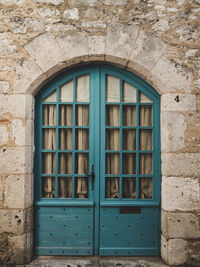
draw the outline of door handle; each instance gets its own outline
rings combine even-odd
[[[90,178],[91,176],[91,185],[92,183],[91,187],[92,191],[94,188],[95,176],[94,169],[94,165],[93,163],[91,170],[91,174],[86,174],[85,177]]]

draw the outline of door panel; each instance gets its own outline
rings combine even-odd
[[[35,253],[39,255],[153,255],[158,254],[159,246],[160,161],[159,126],[159,96],[152,88],[136,76],[127,72],[108,66],[99,65],[72,71],[51,82],[39,92],[36,98],[36,117],[35,138],[36,142],[35,165]]]

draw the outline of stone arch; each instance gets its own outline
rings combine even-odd
[[[97,34],[89,35],[81,31],[69,32],[44,33],[34,38],[24,46],[27,56],[25,60],[20,61],[16,67],[16,72],[17,76],[14,85],[14,91],[19,94],[24,94],[26,101],[26,114],[30,113],[30,109],[34,109],[33,99],[35,95],[45,83],[60,73],[77,65],[94,62],[103,62],[111,64],[130,71],[141,77],[147,82],[152,85],[157,92],[161,95],[161,135],[162,165],[163,176],[174,176],[173,171],[169,173],[168,168],[173,160],[173,153],[171,157],[169,153],[179,151],[184,147],[181,142],[183,133],[180,131],[173,136],[173,129],[169,129],[165,123],[169,120],[178,119],[183,120],[182,115],[178,113],[174,118],[169,112],[174,111],[182,112],[183,111],[196,110],[196,96],[191,94],[190,78],[190,74],[183,69],[177,68],[176,64],[167,59],[166,53],[168,46],[163,41],[152,34],[146,33],[136,26],[123,25],[118,23],[109,25],[107,31],[106,36]],[[173,264],[173,260],[168,251],[168,246],[169,242],[179,242],[178,239],[168,241],[163,235],[162,242],[162,257],[168,263]],[[176,207],[168,207],[166,196],[162,201],[162,205],[165,210],[176,210]],[[180,97],[183,97],[183,102],[178,106],[174,101],[178,91]],[[32,155],[33,147],[33,138],[29,145],[27,153]],[[31,245],[27,245],[26,253],[30,253]],[[168,138],[169,134],[172,134],[171,140]],[[26,183],[33,183],[31,180]],[[178,243],[174,243],[175,248]],[[33,128],[33,119],[31,128]],[[166,192],[167,188],[162,190]],[[27,165],[31,164],[28,161]]]

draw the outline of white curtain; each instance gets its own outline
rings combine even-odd
[[[43,105],[43,125],[48,126],[55,126],[56,124],[56,106],[54,105]],[[43,149],[51,150],[55,150],[56,148],[56,133],[55,129],[43,129]],[[43,168],[43,173],[48,174],[54,174],[55,172],[55,153],[51,152],[46,152],[48,153],[43,153],[43,158],[42,156],[43,162],[42,161]],[[43,180],[42,187],[43,185],[42,192],[42,197],[49,198],[54,198],[55,196],[55,178],[53,177],[44,177]]]

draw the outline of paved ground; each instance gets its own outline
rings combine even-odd
[[[34,260],[29,264],[25,266],[28,267],[165,267],[169,265],[164,264],[162,260],[158,257],[145,257],[141,258],[135,257],[129,258],[131,257],[121,258],[122,257],[116,258],[104,257],[98,258],[100,257],[85,258],[59,257],[38,257],[38,258]]]

